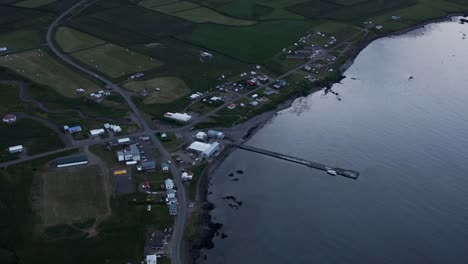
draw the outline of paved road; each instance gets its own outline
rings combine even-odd
[[[54,20],[49,27],[47,32],[46,39],[50,50],[60,59],[69,65],[80,71],[93,77],[104,83],[108,89],[111,89],[119,93],[126,101],[130,108],[133,112],[139,124],[142,128],[144,133],[148,135],[159,152],[163,160],[171,161],[170,170],[173,175],[178,191],[178,196],[179,210],[173,230],[171,263],[176,264],[181,264],[180,253],[180,246],[185,225],[187,210],[187,200],[184,187],[180,176],[181,173],[173,161],[168,151],[163,146],[149,126],[144,117],[126,92],[120,87],[104,77],[78,64],[56,47],[54,40],[54,34],[57,26],[59,26],[63,19],[82,11],[87,7],[94,3],[94,1],[84,0],[79,2],[67,10]]]

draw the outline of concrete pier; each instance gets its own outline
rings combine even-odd
[[[233,146],[237,147],[244,150],[261,154],[284,160],[295,163],[307,166],[311,168],[317,169],[323,171],[334,170],[338,175],[353,179],[357,179],[359,176],[359,172],[340,168],[336,168],[318,163],[299,158],[279,153],[258,148],[241,144],[235,144],[234,142]]]

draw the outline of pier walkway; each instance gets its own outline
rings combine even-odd
[[[240,149],[265,155],[280,159],[299,164],[304,165],[308,167],[324,171],[333,170],[337,173],[335,174],[342,176],[353,179],[357,179],[359,176],[359,172],[340,168],[336,168],[328,166],[318,163],[299,158],[279,153],[250,146],[242,144],[233,143],[232,145]]]

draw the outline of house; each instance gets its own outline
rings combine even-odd
[[[74,126],[70,127],[66,125],[64,127],[64,131],[71,134],[81,132],[82,130],[81,126]]]
[[[190,95],[189,99],[192,100],[196,100],[200,98],[201,98],[202,93],[201,95],[201,93],[197,93]]]
[[[167,134],[163,132],[163,134],[162,132],[160,136],[161,140],[167,140],[168,138]]]
[[[163,232],[151,228],[146,234],[146,243],[151,249],[159,251],[159,250],[163,250],[166,243],[166,236]]]
[[[257,85],[256,79],[250,79],[252,80],[247,80],[246,83],[248,86],[252,86],[252,87]]]
[[[164,114],[164,117],[177,121],[182,122],[189,122],[191,119],[193,117],[185,113],[174,113],[168,112]]]
[[[198,140],[205,141],[207,138],[208,137],[206,133],[204,132],[197,132],[197,135],[196,133],[195,138]]]
[[[169,172],[169,164],[165,162],[161,164],[162,171],[165,172]]]
[[[210,159],[215,153],[221,149],[221,147],[220,143],[216,142],[215,142],[211,144],[210,147],[201,153],[201,156],[206,159]]]
[[[312,69],[310,65],[306,65],[302,68],[306,71],[310,71]]]
[[[2,122],[9,124],[15,123],[17,119],[18,118],[14,115],[12,114],[8,114],[6,115],[2,118]]]
[[[171,215],[177,215],[178,207],[177,209],[177,204],[173,203],[168,205],[169,213]]]
[[[238,106],[236,104],[232,103],[227,106],[227,108],[231,110],[236,108]]]
[[[168,189],[166,193],[167,197],[168,198],[175,198],[176,196],[176,191],[173,189],[169,189],[169,191]]]
[[[188,180],[186,181],[191,180],[193,179],[193,173],[189,172],[183,172],[181,176],[181,178],[184,180]]]
[[[166,179],[164,183],[165,183],[165,187],[167,190],[172,189],[174,188],[174,184],[173,180],[168,178],[169,179]]]
[[[166,200],[167,205],[176,204],[177,204],[177,198],[173,197],[167,197]]]
[[[278,90],[282,87],[280,85],[276,84],[272,86],[273,88]]]
[[[225,137],[224,133],[219,131],[213,130],[208,130],[207,133],[208,136],[212,138],[223,139]]]
[[[142,184],[142,188],[145,189],[149,189],[150,187],[150,183],[147,181],[146,181]]]
[[[146,258],[146,264],[157,264],[157,255],[147,255]]]
[[[214,96],[210,98],[210,101],[215,103],[218,102],[223,102],[223,98],[218,96]]]
[[[278,83],[281,87],[283,87],[287,85],[287,82],[284,80],[279,80]]]
[[[17,145],[15,146],[9,147],[8,150],[10,154],[19,153],[23,152],[23,150],[24,150],[22,145]]]
[[[72,156],[68,156],[60,158],[59,157],[56,161],[56,164],[57,168],[70,167],[75,166],[84,165],[88,164],[88,160],[86,156],[84,155],[70,155]]]
[[[104,134],[105,132],[105,130],[101,128],[102,129],[96,129],[90,130],[90,132],[91,136],[95,136]]]
[[[268,82],[269,79],[268,76],[264,75],[257,77],[258,79],[261,83],[265,83]]]

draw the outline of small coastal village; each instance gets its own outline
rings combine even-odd
[[[0,67],[5,68],[0,84],[13,91],[5,97],[5,107],[0,106],[1,128],[6,137],[1,143],[0,164],[5,170],[5,178],[11,178],[19,171],[29,175],[22,191],[31,198],[21,206],[29,208],[42,220],[26,224],[40,234],[37,240],[24,239],[32,245],[41,239],[53,242],[68,238],[97,240],[99,245],[100,234],[109,234],[103,241],[112,241],[118,250],[106,248],[107,252],[128,249],[131,240],[136,249],[116,255],[115,259],[126,259],[130,263],[180,263],[184,260],[201,257],[198,251],[195,257],[181,251],[192,252],[191,244],[197,244],[199,250],[207,245],[198,242],[201,236],[212,238],[215,232],[205,234],[207,227],[199,220],[212,205],[200,198],[205,190],[199,183],[232,149],[244,143],[278,111],[290,105],[295,98],[317,91],[334,96],[338,101],[342,100],[340,94],[332,90],[330,85],[344,78],[342,74],[363,45],[389,32],[406,29],[402,25],[412,25],[413,20],[393,10],[382,16],[367,19],[351,26],[344,23],[326,22],[325,26],[302,30],[294,40],[289,39],[268,61],[256,63],[243,61],[240,67],[216,48],[194,46],[183,50],[189,50],[183,56],[198,66],[186,69],[188,63],[159,62],[152,54],[161,46],[170,49],[172,45],[146,40],[143,46],[120,47],[95,35],[84,21],[82,29],[66,20],[92,5],[92,1],[85,0],[67,8],[47,24],[46,51],[40,46],[27,56],[22,57],[29,47],[19,49],[0,38]],[[179,66],[196,77],[191,76],[201,88],[163,71],[162,77],[158,72],[164,63],[175,68]],[[56,75],[40,71],[50,64],[67,80],[60,84]],[[114,58],[104,58],[93,50],[109,46]],[[32,124],[37,130],[37,137],[21,131]],[[60,34],[73,37],[71,43],[65,43],[58,38]],[[179,15],[153,9],[170,17]],[[327,173],[337,175],[332,168],[324,167]],[[29,68],[28,60],[33,61],[34,69]],[[231,66],[223,69],[218,62]],[[196,74],[192,73],[197,67],[202,70]],[[212,67],[209,75],[204,67]],[[108,6],[97,6],[107,11]],[[132,240],[124,238],[121,234],[129,236]]]

